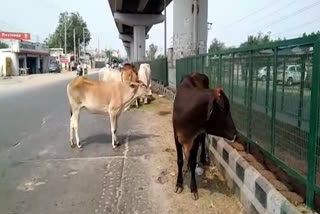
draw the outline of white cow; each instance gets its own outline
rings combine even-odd
[[[75,132],[76,142],[79,149],[83,146],[80,143],[78,131],[79,127],[79,117],[81,108],[86,108],[90,112],[96,114],[109,114],[110,118],[112,137],[112,145],[114,149],[119,145],[116,132],[117,132],[118,122],[119,117],[125,108],[129,106],[131,102],[137,99],[137,97],[151,95],[151,90],[142,83],[130,82],[112,81],[108,82],[91,80],[85,77],[78,77],[70,82],[67,87],[67,93],[71,109],[70,130],[70,141],[71,147],[75,146],[73,139]]]
[[[142,65],[141,63],[138,73],[138,77],[140,81],[144,83],[147,87],[148,88],[151,90],[151,81],[152,83],[151,76],[151,71],[150,64],[144,63]],[[148,103],[148,97],[144,96],[140,98],[142,98],[145,104]]]
[[[120,71],[109,67],[110,68],[104,68],[100,70],[99,75],[99,80],[102,81],[121,81],[121,73]]]

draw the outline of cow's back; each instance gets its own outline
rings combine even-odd
[[[108,69],[105,69],[101,78],[100,79],[100,80],[105,81],[121,81],[121,73],[117,70],[110,68],[106,68]]]

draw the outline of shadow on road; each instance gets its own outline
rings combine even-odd
[[[81,141],[82,145],[85,146],[95,143],[102,144],[111,144],[112,142],[112,136],[109,134],[99,134],[91,136],[90,136],[86,138]],[[149,138],[160,137],[159,135],[147,134],[137,134],[135,135],[118,135],[118,139],[121,144],[123,144],[124,143],[126,138],[128,137],[130,141],[130,142],[142,139]]]

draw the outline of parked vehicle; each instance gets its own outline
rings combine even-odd
[[[285,67],[282,65],[277,68],[277,83],[281,83],[282,82],[290,86],[296,83],[300,83],[301,81],[302,72],[301,65],[285,65]],[[304,81],[306,79],[306,75],[305,74],[305,78]],[[284,73],[284,78],[283,75],[283,71]]]
[[[258,70],[257,75],[257,80],[266,81],[267,79],[267,66],[263,66],[265,67],[262,67]],[[273,76],[273,68],[274,67],[270,66],[270,70],[269,79],[272,80]]]
[[[49,72],[61,72],[61,67],[59,63],[60,62],[55,61],[51,61],[49,65]]]
[[[77,65],[77,74],[78,76],[82,76],[83,74],[82,73],[83,71],[82,66],[79,62]]]

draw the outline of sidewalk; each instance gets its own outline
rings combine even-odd
[[[11,92],[15,92],[17,91],[29,89],[33,89],[47,84],[51,84],[58,81],[62,81],[74,78],[76,77],[76,72],[74,71],[68,71],[70,72],[54,73],[50,73],[36,74],[24,76],[22,76],[0,77],[0,95]],[[100,69],[93,69],[89,71],[89,75],[97,73]]]

